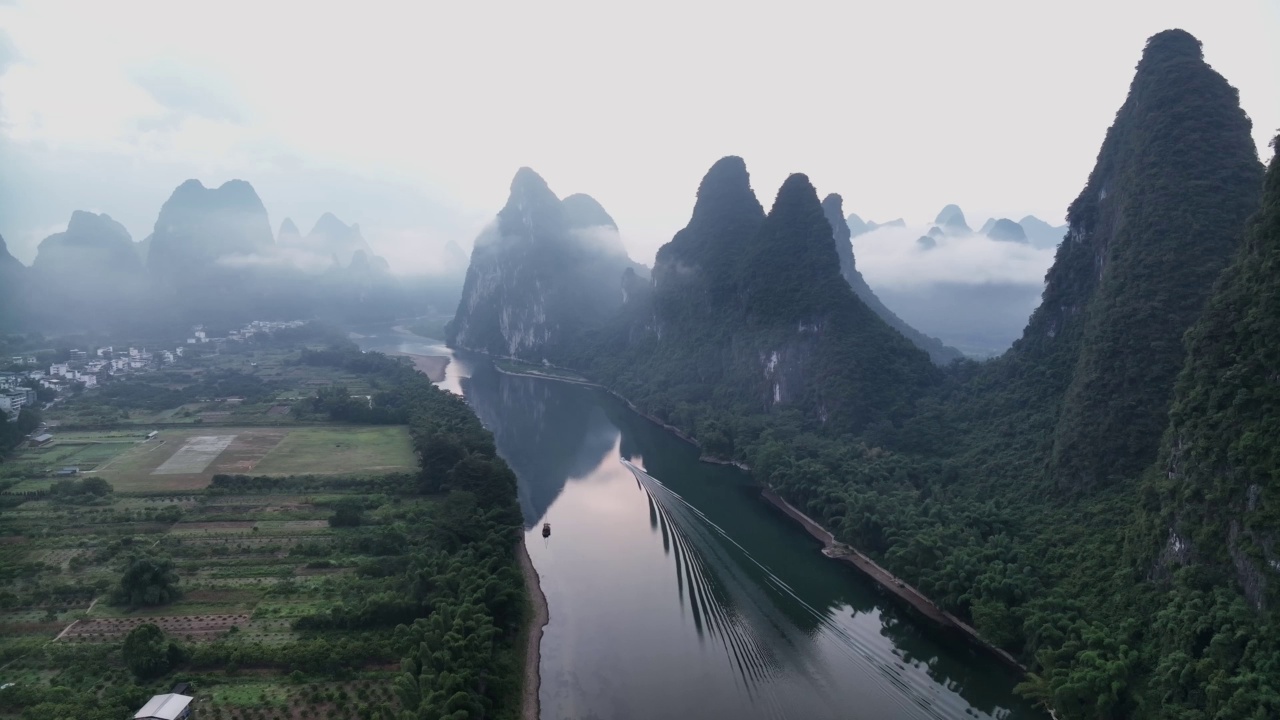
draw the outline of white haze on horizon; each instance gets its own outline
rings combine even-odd
[[[973,284],[1041,284],[1054,259],[1056,248],[1037,249],[1029,244],[993,240],[982,234],[946,235],[935,239],[937,244],[933,249],[924,249],[915,241],[929,230],[932,225],[902,227],[881,227],[853,238],[854,255],[857,268],[872,288],[887,287],[909,289],[944,283]]]
[[[39,241],[64,227],[73,210],[105,211],[141,240],[150,234],[161,204],[180,183],[194,177],[213,187],[233,177],[251,182],[268,209],[274,231],[287,216],[304,229],[325,211],[360,227],[369,243],[399,273],[432,272],[449,240],[465,251],[502,205],[515,169],[529,165],[554,187],[588,193],[617,221],[631,259],[645,264],[687,222],[700,178],[722,155],[742,155],[766,208],[788,173],[805,172],[822,192],[839,192],[862,218],[930,218],[944,204],[957,203],[972,217],[1034,215],[1056,225],[1086,178],[1149,35],[1179,26],[1203,41],[1206,60],[1238,89],[1261,150],[1280,124],[1280,3],[1263,0],[1135,0],[1121,4],[1100,0],[1055,5],[1007,0],[865,4],[800,0],[780,7],[701,0],[603,5],[593,2],[408,4],[375,0],[339,13],[294,0],[194,4],[152,0],[0,0],[0,232],[17,258],[30,264]],[[956,261],[976,273],[1029,275],[1035,259],[1009,257],[976,244],[977,259]],[[858,259],[870,274],[905,282],[894,257]]]

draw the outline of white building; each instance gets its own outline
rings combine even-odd
[[[171,693],[153,696],[134,716],[134,720],[184,720],[191,715],[191,705],[193,698],[189,696]]]
[[[66,377],[70,371],[69,365],[66,363],[56,363],[51,365],[49,373],[52,376],[59,376]]]

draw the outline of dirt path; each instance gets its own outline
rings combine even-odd
[[[518,544],[517,554],[534,614],[529,624],[526,646],[521,715],[522,720],[539,720],[540,708],[539,700],[540,680],[540,644],[544,628],[549,620],[549,609],[545,596],[541,590],[539,577],[522,538]]]

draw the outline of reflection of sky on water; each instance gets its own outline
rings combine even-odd
[[[739,472],[698,463],[696,451],[597,391],[574,385],[499,374],[486,361],[454,354],[445,383],[455,382],[495,438],[499,451],[519,476],[527,545],[539,571],[552,615],[542,643],[542,717],[589,718],[718,717],[751,718],[1041,718],[1011,695],[1012,679],[993,661],[921,627],[884,603],[854,571],[825,559],[807,536],[757,499]],[[405,353],[446,354],[430,344],[408,341],[392,347],[395,338],[370,341]],[[540,537],[544,520],[554,526],[551,538]]]

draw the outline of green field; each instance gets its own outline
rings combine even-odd
[[[360,426],[293,429],[255,468],[256,474],[326,474],[364,472],[386,473],[412,470],[417,464],[407,428],[400,426]]]
[[[156,438],[124,447],[125,451],[101,465],[95,473],[109,481],[118,492],[177,492],[195,490],[206,487],[215,474],[268,474],[272,475],[385,473],[411,470],[416,463],[407,428],[400,426],[234,427],[209,425],[205,426],[162,429]],[[199,452],[194,447],[209,437],[220,439],[208,452]]]

